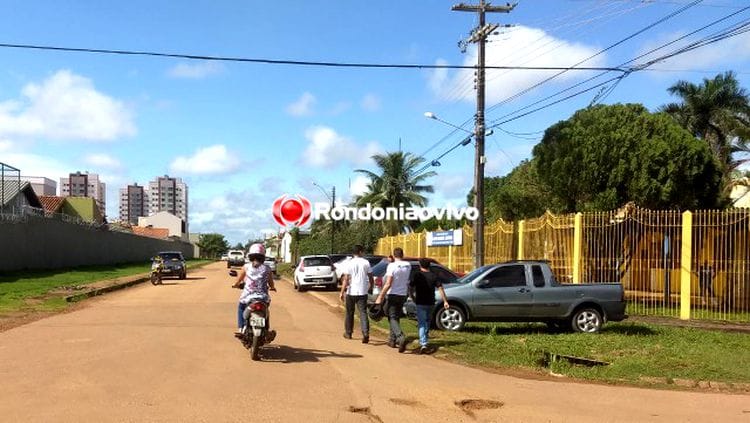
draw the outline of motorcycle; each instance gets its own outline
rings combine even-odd
[[[243,313],[244,325],[241,332],[238,336],[244,347],[251,351],[251,359],[257,362],[260,358],[260,348],[264,345],[268,344],[274,340],[276,336],[276,330],[269,330],[268,326],[270,315],[269,304],[261,300],[252,300],[247,306]],[[231,270],[230,275],[236,277],[238,272]],[[240,284],[239,289],[243,288],[245,284]]]
[[[162,280],[163,262],[161,259],[157,259],[155,258],[152,264],[151,269],[150,276],[150,280],[153,285],[157,285],[162,284]]]

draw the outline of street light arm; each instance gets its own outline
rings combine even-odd
[[[428,111],[428,112],[423,113],[425,117],[431,119],[436,120],[446,125],[473,135],[475,133],[472,131],[470,131],[462,127],[453,124],[440,118],[433,113]]]
[[[329,201],[332,201],[331,196],[325,191],[323,187],[322,187],[314,181],[312,181],[312,184],[318,188],[326,197]]]

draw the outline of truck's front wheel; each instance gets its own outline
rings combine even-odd
[[[589,333],[597,333],[601,329],[602,323],[602,318],[600,312],[593,308],[581,308],[574,313],[571,320],[572,329],[576,332]]]
[[[461,331],[465,325],[466,321],[465,313],[458,307],[451,305],[448,309],[440,308],[440,310],[436,313],[435,322],[438,329],[452,331]]]

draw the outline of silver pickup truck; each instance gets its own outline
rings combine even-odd
[[[547,262],[541,261],[513,261],[481,267],[459,279],[454,283],[445,285],[445,291],[450,305],[450,309],[444,309],[440,297],[436,293],[436,305],[432,315],[436,326],[440,329],[456,331],[461,330],[467,322],[544,322],[556,329],[571,329],[576,332],[597,333],[606,321],[620,321],[626,318],[624,291],[620,283],[562,284],[557,282]],[[416,308],[410,299],[404,307],[407,315],[414,316]]]

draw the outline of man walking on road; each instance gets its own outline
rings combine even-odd
[[[388,264],[385,275],[386,279],[385,284],[376,301],[376,304],[382,304],[384,295],[387,295],[387,307],[386,312],[389,319],[390,327],[390,333],[388,345],[392,347],[398,346],[399,352],[404,352],[406,345],[406,338],[400,326],[400,319],[404,303],[406,302],[410,275],[411,271],[411,265],[407,262],[403,260],[404,254],[402,248],[395,248],[393,252],[394,262]]]
[[[369,262],[362,257],[364,248],[360,245],[355,245],[353,252],[354,256],[347,264],[343,274],[343,279],[340,295],[341,301],[345,301],[345,327],[344,338],[351,339],[353,330],[355,304],[359,311],[362,334],[362,343],[369,343],[369,323],[367,311],[367,306],[368,292],[373,282],[373,277]]]
[[[430,318],[435,302],[435,289],[437,288],[443,301],[443,307],[448,310],[449,304],[442,283],[438,280],[437,275],[430,270],[430,261],[425,258],[419,258],[420,271],[415,274],[410,284],[410,293],[416,305],[416,309],[420,347],[418,351],[421,354],[429,353],[428,344],[430,322]]]

